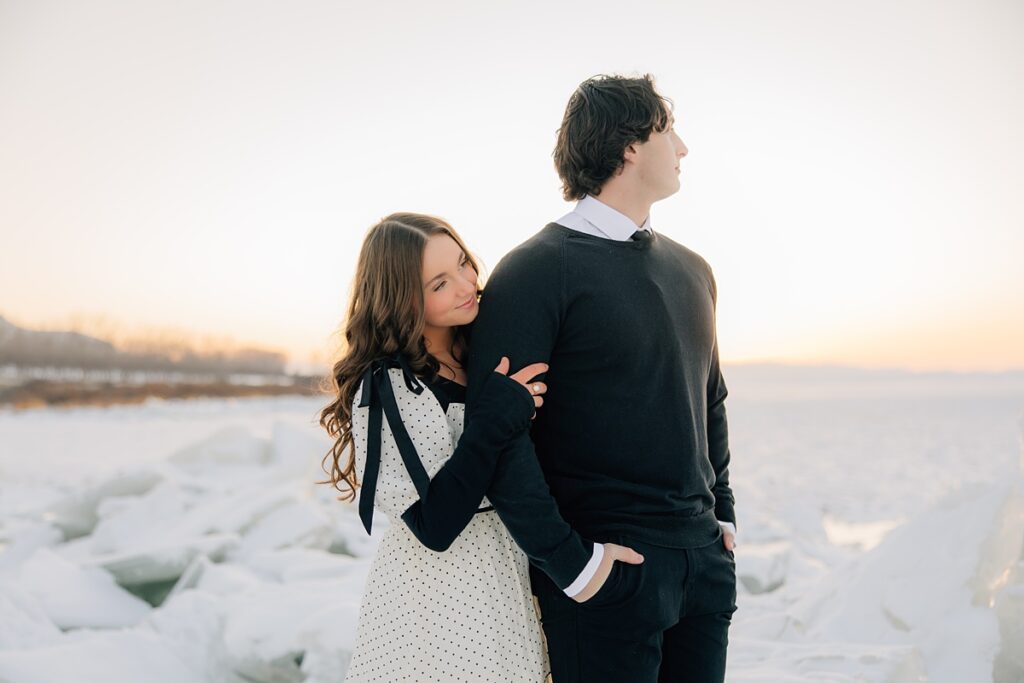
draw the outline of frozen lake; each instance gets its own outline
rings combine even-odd
[[[375,540],[366,538],[351,505],[336,502],[327,486],[314,485],[328,442],[314,423],[321,399],[280,398],[152,403],[141,406],[0,413],[0,680],[10,683],[244,681],[336,683],[344,678],[364,578]],[[1024,381],[1020,375],[924,376],[849,371],[815,372],[770,368],[727,368],[733,481],[739,519],[739,605],[731,633],[729,681],[1020,681],[1024,675],[1024,506],[1021,439]]]

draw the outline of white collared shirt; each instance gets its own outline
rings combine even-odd
[[[556,221],[559,225],[590,235],[618,241],[628,241],[638,229],[653,233],[650,223],[650,215],[646,218],[642,226],[638,227],[631,219],[612,207],[591,196],[587,195],[577,203],[575,209]]]

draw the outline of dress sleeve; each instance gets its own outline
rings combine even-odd
[[[384,513],[395,523],[403,512],[420,497],[412,478],[407,470],[388,420],[383,418],[380,429],[380,462],[373,493],[373,506]],[[360,499],[366,494],[366,476],[370,413],[370,406],[359,406],[361,396],[365,388],[365,380],[360,385],[352,410],[352,437],[355,450],[355,464],[361,486],[359,492]],[[414,428],[416,440],[432,441],[447,436],[447,426],[442,432],[439,425],[426,423],[423,415],[403,414],[403,424]]]

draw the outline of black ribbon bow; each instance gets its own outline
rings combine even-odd
[[[426,500],[429,486],[429,478],[412,441],[402,421],[391,383],[389,369],[398,367],[402,369],[405,386],[419,396],[425,388],[412,371],[405,356],[396,354],[390,357],[375,360],[365,371],[362,381],[362,392],[359,407],[369,407],[369,414],[366,459],[359,504],[359,514],[367,533],[371,532],[375,491],[381,462],[381,437],[383,422],[382,418],[386,417],[402,459],[421,500]]]

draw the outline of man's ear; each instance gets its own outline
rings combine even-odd
[[[629,163],[633,163],[637,154],[637,143],[634,142],[627,145],[624,151],[623,156],[624,162]]]

